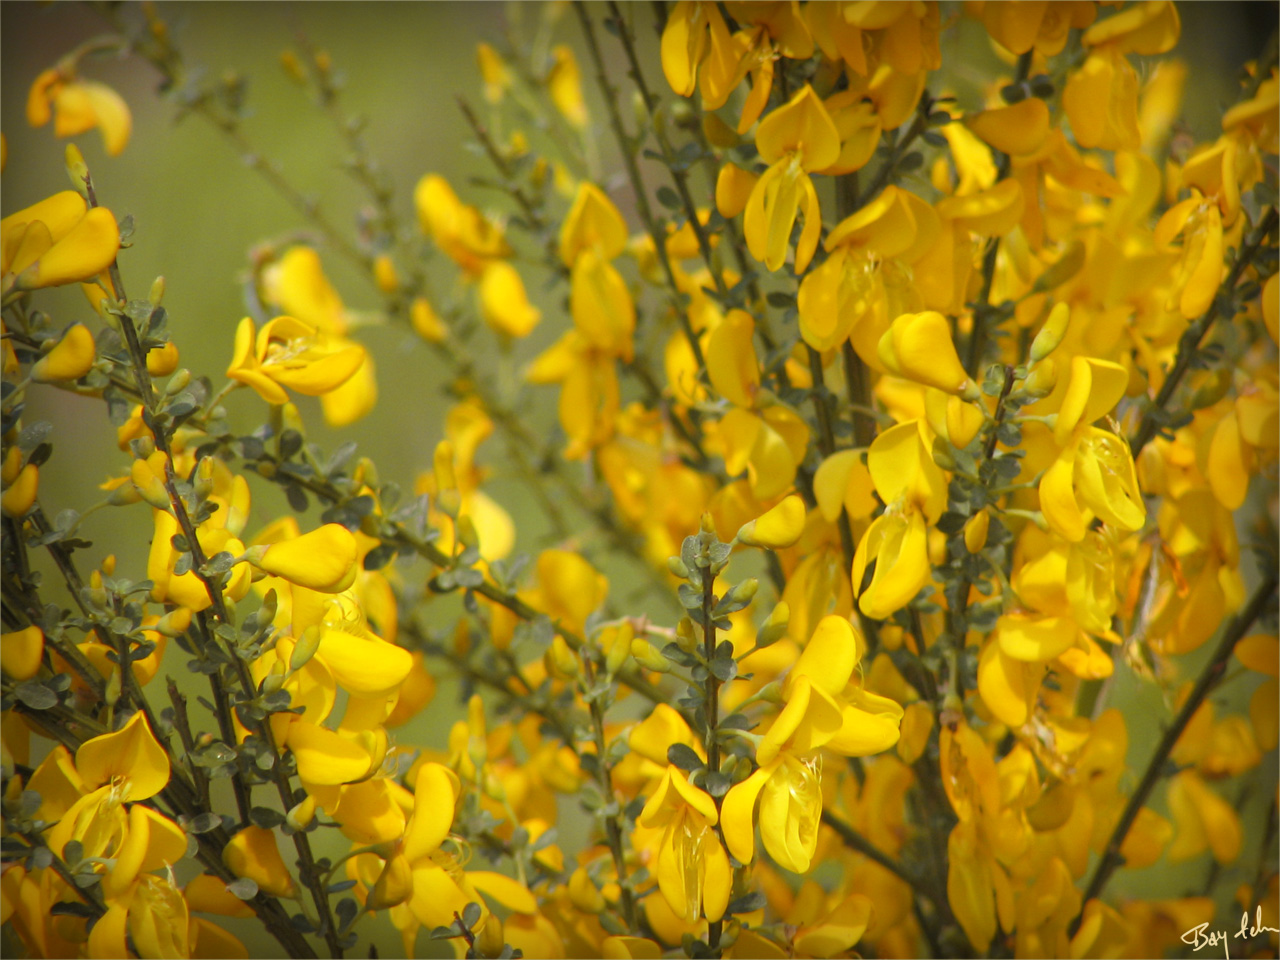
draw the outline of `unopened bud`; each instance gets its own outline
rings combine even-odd
[[[700,646],[692,619],[686,616],[681,619],[677,625],[676,632],[676,643],[687,652],[692,652]]]
[[[757,648],[767,647],[787,634],[790,614],[788,602],[780,601],[774,608],[765,624],[758,630],[755,643]]]
[[[660,673],[668,673],[671,669],[671,663],[654,646],[644,639],[634,639],[631,643],[630,653],[640,665],[646,669]]]
[[[632,107],[637,129],[644,130],[649,124],[649,111],[643,96],[639,90],[635,89],[632,96]]]
[[[1051,357],[1047,357],[1036,365],[1030,372],[1022,386],[1023,392],[1028,396],[1034,398],[1042,398],[1052,393],[1057,381],[1057,369],[1055,360]]]
[[[301,65],[295,53],[289,49],[285,49],[280,55],[281,66],[289,77],[295,82],[299,84],[305,84],[306,77]]]
[[[687,579],[689,575],[689,571],[687,566],[679,556],[671,556],[667,558],[667,567],[670,573],[681,579]]]
[[[984,508],[971,517],[966,523],[964,527],[963,537],[966,548],[972,555],[981,551],[986,543],[989,526],[989,512]]]
[[[289,672],[295,672],[302,669],[314,656],[320,645],[322,637],[322,631],[318,625],[313,624],[307,627],[295,644],[289,660]]]
[[[1033,341],[1030,350],[1031,362],[1038,362],[1051,354],[1061,343],[1069,326],[1070,316],[1070,308],[1066,303],[1060,302],[1053,307],[1044,325]]]
[[[114,707],[120,697],[122,689],[121,671],[118,669],[113,669],[107,681],[103,699],[108,707]]]
[[[580,664],[576,653],[572,650],[561,636],[557,635],[552,640],[547,652],[548,664],[549,669],[561,678],[572,679],[578,675],[580,668]]]
[[[162,616],[153,628],[157,632],[167,637],[176,637],[182,635],[189,627],[192,615],[190,608],[180,607]]]
[[[499,918],[491,913],[476,937],[476,948],[480,956],[488,958],[495,958],[502,955],[505,944],[505,937],[503,925]]]
[[[103,560],[100,566],[101,571],[104,576],[109,576],[113,575],[118,560],[114,554],[108,554]]]
[[[191,373],[189,369],[183,368],[174,373],[166,385],[165,390],[166,395],[170,396],[174,396],[181,392],[189,383],[191,379]]]
[[[631,643],[634,637],[634,629],[629,621],[625,621],[612,632],[606,652],[606,674],[611,679],[621,670],[630,655],[631,649]]]
[[[717,534],[713,516],[710,512],[704,512],[701,517],[700,522],[700,532],[713,535]]]
[[[166,283],[165,279],[162,275],[156,277],[150,288],[148,299],[153,308],[161,306],[166,290]]]
[[[78,193],[87,198],[88,193],[87,186],[89,171],[79,148],[74,143],[70,143],[66,146],[65,155],[66,171],[73,187]]]
[[[303,831],[314,819],[316,808],[316,800],[309,794],[305,799],[290,809],[286,815],[286,821],[290,827],[297,831]]]
[[[390,256],[384,253],[377,256],[374,261],[373,268],[376,285],[384,293],[391,296],[399,290],[399,281],[394,264]]]

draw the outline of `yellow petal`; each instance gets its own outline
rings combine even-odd
[[[560,257],[566,267],[572,267],[582,249],[593,248],[606,260],[611,260],[625,251],[627,240],[626,223],[615,204],[595,184],[584,180],[579,186],[575,200],[562,225],[559,238]]]
[[[36,675],[39,671],[41,665],[44,643],[44,634],[40,627],[33,624],[25,629],[3,634],[0,638],[0,664],[5,674],[16,680],[25,681]]]
[[[1018,614],[1009,614],[999,618],[996,629],[999,645],[1007,656],[1026,662],[1044,662],[1055,658],[1075,644],[1080,629],[1072,619],[1061,617],[1041,617]]]
[[[832,165],[838,158],[840,151],[839,134],[824,105],[807,83],[787,104],[771,112],[759,126],[756,136],[756,144],[762,159],[772,165],[789,153],[798,153],[804,170],[818,170]]]
[[[324,629],[316,656],[328,667],[337,683],[350,692],[363,697],[376,697],[395,693],[414,665],[409,651],[374,636],[359,636],[341,629]]]
[[[1044,144],[1050,125],[1049,109],[1043,100],[1031,97],[1009,106],[966,116],[964,120],[965,125],[984,141],[1006,154],[1015,155],[1034,153]]]
[[[753,345],[754,321],[744,310],[733,309],[709,335],[705,350],[708,375],[715,390],[737,407],[751,409],[754,405],[760,382],[759,362]]]
[[[277,846],[275,835],[272,831],[255,826],[247,826],[232,837],[223,851],[223,862],[237,876],[253,879],[264,893],[279,897],[292,897],[296,891],[296,887]]]
[[[416,863],[427,857],[438,848],[448,834],[454,818],[454,803],[460,788],[457,776],[441,764],[426,762],[419,768],[414,784],[414,812],[407,828],[403,850],[405,855],[411,862]]]
[[[117,731],[95,737],[82,744],[76,753],[76,766],[88,790],[119,780],[128,782],[128,799],[135,802],[147,799],[160,792],[169,782],[170,766],[167,753],[154,737],[143,713],[137,712]]]
[[[760,517],[743,526],[737,534],[737,539],[744,544],[772,549],[781,549],[794,545],[804,531],[805,509],[802,498],[791,494]]]
[[[21,289],[39,288],[89,280],[107,268],[114,262],[120,245],[119,230],[113,215],[105,207],[95,207],[87,212],[71,230],[42,255],[33,267],[34,274],[26,273],[19,276],[17,286]]]
[[[252,547],[245,556],[249,561],[263,570],[303,587],[325,593],[338,593],[350,586],[356,575],[356,542],[350,531],[338,524],[330,523],[298,538],[270,545]]]
[[[876,566],[871,584],[858,596],[858,604],[863,613],[873,619],[884,619],[908,604],[928,581],[930,573],[924,518],[915,510],[907,516],[886,514],[876,519],[868,529],[858,547],[853,566],[853,586],[855,594],[859,593],[862,577],[868,561],[875,558]]]
[[[361,780],[369,774],[373,758],[362,745],[335,732],[305,720],[297,719],[289,725],[285,744],[294,754],[300,779],[318,786],[332,786]]]
[[[721,168],[717,177],[715,196],[717,210],[727,219],[731,219],[743,212],[759,178],[756,174],[742,168],[731,162],[726,162]]]
[[[541,311],[529,302],[523,281],[514,267],[503,261],[495,261],[488,264],[481,275],[479,290],[481,313],[485,320],[494,330],[514,338],[527,336],[537,325],[541,318]]]
[[[919,313],[907,313],[896,318],[880,340],[878,351],[881,361],[893,372],[908,379],[935,387],[945,392],[975,400],[979,391],[964,369],[956,352],[949,323],[940,312],[926,311]]]
[[[939,215],[948,219],[970,231],[985,237],[1001,236],[1010,231],[1021,219],[1024,207],[1024,201],[1021,187],[1015,179],[1006,179],[987,190],[962,197],[945,198],[937,203],[936,208]]]

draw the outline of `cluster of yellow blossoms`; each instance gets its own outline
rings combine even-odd
[[[1280,453],[1276,177],[1280,85],[1275,59],[1254,63],[1212,142],[1171,138],[1187,69],[1173,60],[1137,69],[1179,41],[1174,3],[680,0],[662,12],[660,66],[674,97],[653,90],[637,53],[635,11],[610,3],[606,21],[636,86],[635,135],[629,135],[590,5],[575,8],[631,188],[638,233],[600,159],[575,52],[545,42],[567,7],[550,4],[535,51],[478,51],[493,128],[522,115],[540,131],[502,141],[463,106],[530,243],[430,173],[412,191],[418,230],[368,229],[351,252],[384,306],[453,365],[453,404],[410,502],[350,445],[325,458],[293,396],[317,397],[329,425],[349,428],[376,407],[374,362],[312,245],[259,247],[252,256],[252,312],[236,328],[222,388],[180,367],[158,280],[145,300],[125,295],[122,223],[101,203],[78,148],[66,150],[73,187],[2,219],[0,241],[3,308],[3,822],[0,921],[28,956],[247,957],[251,950],[215,918],[254,918],[293,957],[352,949],[361,919],[386,912],[408,957],[434,937],[464,956],[1158,956],[1222,909],[1212,884],[1180,898],[1103,897],[1112,873],[1211,855],[1263,949],[1280,926],[1274,773],[1280,704],[1274,485]],[[67,467],[33,417],[38,383],[102,400],[124,456],[99,505],[148,513],[145,579],[126,580],[113,555],[82,577],[81,511],[46,512],[39,471]],[[100,127],[112,156],[129,140],[129,109],[109,88],[78,76],[89,44],[34,81],[27,120],[69,137]],[[479,447],[501,431],[553,524],[577,521],[526,566],[514,520],[487,489]],[[973,95],[944,90],[942,37],[969,30],[1013,71]],[[442,676],[457,675],[465,711],[435,749],[413,747]],[[178,81],[180,60],[156,9],[145,7],[146,35],[115,41]],[[495,334],[500,378],[524,358],[522,383],[491,383],[465,351],[473,313]],[[91,322],[62,325],[33,305],[45,287],[81,284]],[[1158,744],[1129,749],[1141,729],[1118,689],[1146,691],[1169,715]],[[283,62],[331,108],[338,90],[327,54]],[[223,397],[246,386],[269,408],[251,433],[232,428]],[[520,414],[555,384],[560,435],[545,444]],[[294,513],[254,529],[253,486],[282,488]],[[611,550],[637,564],[650,585],[640,601],[604,574]],[[451,295],[433,295],[421,260],[438,253],[459,277]],[[558,835],[566,799],[577,798],[588,825]],[[1237,809],[1261,783],[1269,817]],[[1232,700],[1211,700],[1234,658]],[[526,348],[556,314],[557,338]]]

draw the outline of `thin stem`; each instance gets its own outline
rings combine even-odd
[[[1164,777],[1166,762],[1196,711],[1221,680],[1236,644],[1275,599],[1278,579],[1273,572],[1255,591],[1246,605],[1226,628],[1211,658],[1205,665],[1172,724],[1167,728],[1147,765],[1142,778],[1127,804],[1113,831],[1081,901],[1083,905],[1100,896],[1112,873],[1124,863],[1121,849],[1131,827],[1156,784]],[[1073,933],[1080,926],[1080,916],[1073,923]]]
[[[822,822],[833,829],[847,846],[872,860],[902,880],[914,889],[917,895],[933,901],[931,895],[923,890],[919,889],[919,880],[908,872],[906,868],[881,851],[851,825],[837,814],[825,808],[822,813]]]
[[[655,252],[665,277],[670,299],[699,368],[705,368],[705,360],[698,337],[693,328],[688,309],[681,302],[681,294],[666,248],[666,237],[660,229],[651,209],[646,189],[637,164],[634,145],[625,130],[617,100],[617,90],[609,81],[604,60],[591,19],[583,3],[576,3],[574,8],[579,18],[596,71],[597,79],[609,113],[610,122],[632,185],[638,213],[655,246]],[[620,33],[625,33],[615,9],[612,14],[619,19]],[[698,230],[696,214],[692,221]],[[651,102],[646,98],[646,107]]]
[[[592,726],[592,731],[596,754],[595,773],[597,784],[607,802],[617,808],[616,812],[604,815],[607,841],[619,886],[623,917],[629,933],[636,934],[639,930],[635,898],[628,873],[623,845],[623,830],[621,806],[617,801],[612,782],[612,765],[607,760],[607,746],[604,727],[605,718],[599,697],[588,697]],[[584,650],[583,661],[587,689],[596,686],[596,674],[590,653]]]
[[[719,679],[708,669],[705,684],[705,696],[704,705],[706,728],[705,746],[707,757],[707,776],[720,772],[720,751],[717,734],[719,707],[718,701]],[[707,661],[711,662],[716,657],[716,633],[714,611],[716,599],[714,592],[715,577],[709,568],[702,570],[702,611],[704,632],[703,653]],[[714,957],[719,955],[723,921],[709,922],[708,931],[708,944]],[[721,809],[722,797],[716,796],[714,800],[717,811]]]
[[[1169,370],[1159,391],[1143,415],[1138,427],[1130,440],[1131,452],[1135,458],[1145,446],[1159,432],[1165,409],[1184,377],[1191,368],[1202,341],[1218,317],[1220,300],[1230,296],[1246,269],[1258,255],[1269,235],[1276,230],[1278,220],[1276,206],[1267,209],[1251,238],[1244,243],[1230,271],[1219,287],[1218,294],[1204,315],[1188,327],[1181,336],[1173,367]]]

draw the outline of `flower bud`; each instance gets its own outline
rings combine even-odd
[[[476,948],[480,957],[495,958],[501,956],[505,943],[505,937],[503,925],[497,916],[490,914],[481,929],[476,935]]]
[[[1042,398],[1052,393],[1057,381],[1057,372],[1056,363],[1051,356],[1041,361],[1031,370],[1023,384],[1022,389],[1027,396],[1035,398]]]
[[[785,636],[789,627],[789,604],[785,601],[780,601],[774,608],[764,625],[758,630],[755,643],[757,648],[762,648],[770,645]]]
[[[1070,318],[1070,307],[1065,303],[1059,302],[1053,308],[1043,327],[1032,342],[1029,354],[1032,362],[1038,362],[1049,356],[1061,343],[1068,329]]]
[[[170,340],[163,345],[149,350],[146,357],[146,365],[149,373],[154,377],[168,376],[176,370],[179,360],[179,352],[177,346]],[[187,380],[191,377],[188,371]],[[185,387],[186,381],[182,381]]]
[[[606,673],[610,681],[621,670],[630,655],[631,649],[631,643],[634,637],[634,629],[629,621],[625,621],[610,633],[606,632],[610,641],[606,649]]]
[[[305,830],[314,818],[316,807],[316,801],[312,796],[308,795],[299,803],[290,809],[286,815],[286,823],[293,829],[299,831]]]
[[[166,385],[164,393],[168,396],[174,396],[181,392],[189,383],[191,379],[190,369],[184,368],[175,372]]]
[[[455,522],[457,537],[460,543],[466,548],[479,548],[479,537],[473,521],[469,515],[464,514],[459,516]]]
[[[681,579],[687,579],[689,576],[689,570],[687,566],[679,556],[671,556],[667,558],[667,567],[670,573]]]
[[[153,308],[158,307],[162,304],[166,289],[166,282],[164,276],[157,276],[153,282],[150,289],[148,299]]]
[[[677,625],[676,632],[676,643],[687,652],[692,652],[700,647],[700,642],[696,634],[695,627],[691,618],[686,616],[681,618]]]
[[[643,668],[660,673],[668,673],[671,669],[671,663],[654,646],[644,639],[635,639],[631,641],[630,653]]]
[[[373,268],[376,285],[384,294],[391,295],[395,294],[399,288],[399,281],[394,264],[390,256],[384,253],[377,256],[374,261]]]
[[[410,316],[411,324],[415,332],[425,340],[431,343],[442,343],[447,337],[447,329],[441,319],[428,300],[419,296],[412,303],[410,309]]]
[[[556,635],[552,640],[547,652],[549,669],[562,678],[571,679],[577,676],[580,670],[580,664],[577,654],[570,649],[563,637]]]
[[[89,171],[82,154],[78,147],[72,143],[68,143],[65,152],[65,160],[66,170],[72,186],[80,195],[87,198],[88,194],[87,183],[89,176]]]
[[[155,473],[150,460],[137,459],[133,461],[131,468],[131,479],[141,498],[154,508],[165,511],[171,510],[171,505],[167,491],[160,477]]]
[[[111,709],[118,703],[122,688],[121,670],[114,668],[108,677],[103,696],[104,703]]]
[[[179,607],[163,616],[152,628],[157,632],[166,637],[174,637],[182,635],[189,627],[192,615],[191,610],[185,607]]]
[[[318,625],[312,624],[306,628],[295,644],[289,660],[289,672],[295,672],[302,669],[314,656],[320,645],[322,637],[322,631]]]
[[[966,548],[971,554],[975,554],[982,550],[986,543],[989,526],[989,514],[987,510],[983,509],[969,519],[964,526],[963,538]]]

